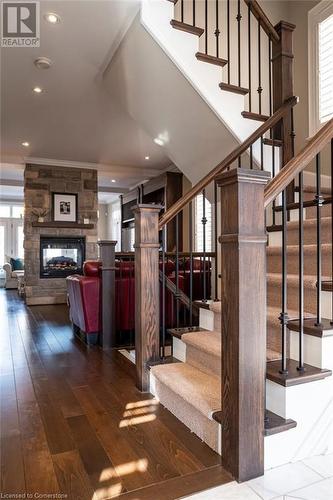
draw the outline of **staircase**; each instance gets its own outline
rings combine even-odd
[[[269,92],[269,113],[264,115],[260,77],[255,110],[250,97],[253,91],[251,73],[247,87],[243,87],[238,54],[238,82],[233,82],[227,70],[227,81],[220,82],[220,91],[248,97],[247,108],[240,113],[241,120],[262,122],[242,142],[166,212],[159,217],[161,207],[140,205],[136,209],[136,242],[135,265],[136,293],[136,349],[137,385],[143,391],[150,390],[162,404],[212,448],[222,455],[222,464],[239,482],[258,476],[267,468],[333,450],[332,421],[333,417],[332,380],[333,359],[332,294],[332,188],[321,188],[320,153],[333,138],[333,120],[327,123],[307,144],[299,154],[294,155],[293,109],[298,100],[292,96],[292,80],[281,77],[281,69],[288,65],[292,75],[291,40],[292,25],[282,22],[274,29],[256,1],[247,1],[249,26],[253,15],[258,22],[258,38],[265,31],[269,42],[269,78],[273,80],[276,93]],[[160,321],[159,306],[165,319],[165,299],[158,291],[161,269],[168,261],[165,248],[165,235],[170,222],[177,224],[180,217],[189,217],[187,243],[178,237],[175,252],[174,300],[177,313],[177,327],[166,331],[165,320]],[[209,25],[206,12],[204,26],[198,26],[192,11],[192,24],[185,21],[185,2],[178,0],[175,4],[180,19],[173,19],[170,26],[189,37],[205,37],[204,51],[200,45],[193,57],[209,66],[227,68],[232,61],[221,52],[210,53],[206,35]],[[212,236],[213,248],[206,247],[205,200],[202,220],[204,248],[199,262],[193,249],[192,206],[197,195],[202,193],[204,201],[207,189],[213,193],[214,226]],[[200,309],[199,328],[192,322],[194,266],[202,272],[203,300],[194,302]],[[188,247],[190,284],[186,300],[180,286],[179,263],[185,243]],[[315,183],[304,186],[303,171],[314,158],[317,158]],[[188,329],[179,324],[180,305],[189,304]],[[167,334],[172,335],[173,352],[171,357],[164,357]],[[237,22],[240,30],[240,2],[233,2],[238,5]],[[252,56],[249,50],[248,70]],[[271,152],[264,155],[264,146]],[[275,61],[271,69],[271,55]],[[207,291],[207,282],[213,284]]]

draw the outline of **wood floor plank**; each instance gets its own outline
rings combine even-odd
[[[35,392],[41,415],[48,445],[51,454],[57,454],[76,449],[73,441],[68,424],[54,399],[49,397],[49,392],[48,387],[49,383],[48,379],[37,379],[34,383]]]
[[[85,469],[89,477],[94,490],[97,491],[102,487],[112,489],[113,487],[116,489],[121,488],[121,481],[116,473],[112,463],[97,436],[94,430],[91,426],[86,416],[78,416],[76,417],[71,417],[67,419],[71,430],[71,432]]]
[[[90,483],[89,478],[85,470],[78,452],[76,450],[54,455],[52,457],[55,469],[55,471],[61,491],[66,492],[68,500],[92,500],[94,493],[94,491]]]

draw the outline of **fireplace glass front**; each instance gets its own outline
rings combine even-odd
[[[74,274],[82,274],[83,267],[83,263],[85,259],[85,238],[83,237],[74,238],[60,237],[41,237],[40,242],[40,278],[62,278]]]

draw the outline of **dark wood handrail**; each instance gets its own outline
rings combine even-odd
[[[268,119],[255,131],[239,146],[236,148],[221,162],[204,177],[190,190],[181,198],[171,206],[167,212],[160,217],[159,224],[159,230],[172,219],[211,182],[229,166],[252,145],[266,132],[277,124],[290,108],[296,105],[299,99],[295,96],[290,98]]]
[[[295,179],[299,173],[303,171],[307,167],[309,163],[329,142],[333,137],[333,117],[313,136],[302,150],[284,166],[282,170],[272,179],[265,189],[265,198],[264,200],[265,208]]]
[[[270,36],[273,41],[277,43],[281,40],[277,32],[274,27],[271,23],[263,10],[256,0],[244,0],[246,4],[250,6],[251,11],[256,18],[260,21],[261,26],[268,36]]]

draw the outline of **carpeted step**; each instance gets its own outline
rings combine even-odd
[[[213,311],[214,315],[214,330],[217,331],[221,331],[221,301],[215,301],[210,304],[210,310]]]
[[[151,376],[151,391],[163,405],[190,429],[194,433],[216,451],[218,451],[220,437],[219,436],[220,426],[212,417],[213,413],[221,410],[221,390],[220,379],[214,375],[209,375],[186,363],[175,363],[177,364],[160,365],[152,367],[150,372]]]
[[[269,246],[267,249],[267,273],[281,273],[282,267],[282,251],[280,246]],[[304,273],[307,275],[316,275],[317,250],[315,242],[311,244],[304,245]],[[298,274],[299,266],[298,260],[299,256],[299,246],[298,245],[287,245],[287,265],[288,273],[293,274]],[[332,243],[324,243],[322,246],[322,273],[327,276],[331,276],[331,271],[332,265],[331,261]]]
[[[281,308],[281,295],[282,275],[278,273],[269,273],[267,276],[267,297],[268,305]],[[316,310],[316,276],[312,275],[304,275],[304,309],[311,314],[315,314]],[[288,289],[287,298],[288,310],[298,310],[299,279],[298,274],[288,274],[287,279],[287,285]],[[330,277],[323,276],[322,281],[330,281]]]
[[[304,245],[316,243],[316,230],[317,224],[316,217],[312,219],[306,219],[304,222]],[[298,235],[298,231],[299,225],[298,221],[291,221],[287,223],[287,245],[297,245],[299,236]],[[324,217],[321,219],[322,239],[322,243],[331,243],[332,241],[331,221],[331,217]]]
[[[196,332],[192,332],[182,335],[182,340],[186,345],[186,363],[210,375],[221,376],[221,333],[216,331],[200,331]]]

